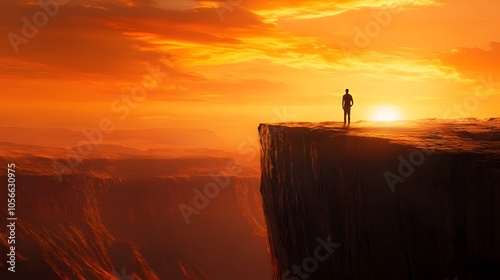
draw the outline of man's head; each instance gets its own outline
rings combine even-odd
[[[349,89],[347,89],[345,91],[347,95],[349,93]]]

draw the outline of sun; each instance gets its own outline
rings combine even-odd
[[[375,109],[372,116],[372,120],[375,121],[382,122],[395,121],[400,120],[400,116],[397,109],[391,106],[380,106]]]

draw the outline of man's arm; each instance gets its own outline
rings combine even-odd
[[[344,108],[345,100],[345,96],[343,96],[342,99],[342,108]]]
[[[354,101],[352,95],[351,97],[351,106],[355,105],[354,104]]]

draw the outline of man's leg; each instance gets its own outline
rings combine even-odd
[[[346,123],[346,119],[347,111],[348,110],[344,109],[344,125]]]
[[[351,112],[349,107],[348,112],[348,122],[350,125],[350,118]]]

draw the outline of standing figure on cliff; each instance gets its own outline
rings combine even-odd
[[[353,98],[349,93],[349,89],[346,89],[345,92],[347,92],[343,95],[342,102],[342,107],[344,111],[344,125],[346,122],[346,115],[348,118],[348,122],[350,125],[350,114],[351,108],[354,104]]]

